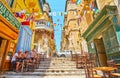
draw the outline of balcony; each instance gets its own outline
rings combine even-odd
[[[40,25],[36,25],[36,29],[43,29],[52,31],[53,29],[53,27],[52,26],[48,26],[44,24],[38,24]]]
[[[38,20],[36,24],[36,29],[38,30],[39,29],[43,29],[53,31],[53,27],[52,27],[51,23],[45,20]]]

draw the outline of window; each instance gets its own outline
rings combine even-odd
[[[11,8],[12,7],[14,0],[5,0],[8,4]]]

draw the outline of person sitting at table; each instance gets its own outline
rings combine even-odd
[[[25,60],[26,65],[29,61],[29,57],[28,54],[29,56],[29,51],[25,51],[22,55],[22,60]]]
[[[22,55],[22,59],[27,59],[28,57],[29,51],[25,51]]]
[[[16,52],[14,55],[15,56],[13,56],[11,61],[14,66],[16,72],[18,72],[19,68],[20,63],[21,64],[22,52],[20,49],[17,54]]]

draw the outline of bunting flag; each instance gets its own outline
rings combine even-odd
[[[49,15],[51,16],[55,16],[60,15],[58,16],[63,16],[67,14],[67,12],[50,12]]]
[[[77,0],[76,3],[77,4],[81,4],[82,0]]]
[[[51,39],[54,39],[54,32],[52,32],[51,37]]]
[[[76,3],[76,0],[71,0],[72,3]]]
[[[63,16],[63,13],[61,12],[58,13],[60,14],[58,15]]]
[[[52,12],[53,16],[56,16],[56,12]]]
[[[64,12],[64,15],[68,14],[66,13],[68,12]]]
[[[52,13],[50,11],[49,16],[52,16]]]

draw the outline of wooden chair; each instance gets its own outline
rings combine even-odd
[[[114,60],[108,60],[107,62],[108,66],[112,67],[116,67],[115,62]],[[120,77],[120,73],[118,73],[117,69],[113,71],[115,72],[113,73],[111,73],[112,78],[113,77],[117,77],[116,78]]]
[[[76,60],[76,68],[84,68],[84,65],[86,57],[82,55],[77,55]]]
[[[115,65],[115,61],[113,60],[107,60],[107,65],[111,67],[117,67]]]
[[[98,75],[97,76],[96,70],[93,70],[94,65],[94,61],[89,59],[86,59],[86,61],[84,65],[85,72],[86,76],[86,78],[102,78],[102,76]]]
[[[35,68],[39,68],[40,60],[40,54],[38,54],[35,62]]]
[[[120,77],[120,73],[111,73],[111,77],[115,77],[116,78]]]
[[[77,55],[78,54],[72,54],[72,61],[76,61]]]

